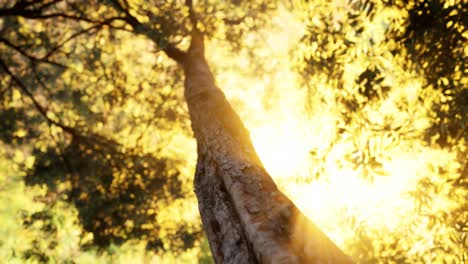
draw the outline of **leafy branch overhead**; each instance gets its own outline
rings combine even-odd
[[[323,230],[346,254],[362,263],[458,263],[467,259],[467,151],[468,93],[466,73],[467,4],[462,1],[347,1],[133,0],[7,0],[0,3],[0,223],[0,259],[15,262],[107,262],[124,261],[170,263],[175,261],[208,263],[243,250],[254,260],[259,252],[241,225],[240,216],[257,215],[245,221],[265,221],[267,229],[288,236],[288,220],[300,210]],[[205,184],[199,175],[211,175],[213,188],[198,201],[209,214],[213,208],[230,208],[228,221],[207,221],[203,230],[194,190]],[[206,233],[221,234],[240,236],[229,242],[240,247],[236,252],[208,245]],[[190,75],[202,92],[184,97],[190,67],[200,72]],[[250,182],[244,190],[229,182],[230,174]],[[243,198],[261,196],[261,188],[274,188],[282,190],[256,200]],[[190,45],[205,55],[189,60]],[[292,200],[298,208],[274,206]],[[193,123],[198,120],[207,120],[204,129]],[[254,182],[258,179],[269,179],[270,174],[275,182]],[[188,97],[191,101],[191,113],[185,104]],[[193,107],[207,110],[194,114]],[[270,208],[267,213],[259,213],[261,208]],[[225,143],[215,145],[223,135]],[[198,175],[194,185],[194,170]]]
[[[148,8],[141,8],[140,4],[123,1],[14,1],[0,7],[0,61],[2,89],[1,94],[5,101],[1,110],[13,120],[8,120],[6,130],[24,127],[25,131],[11,138],[13,145],[30,143],[36,160],[34,167],[28,169],[27,184],[48,184],[50,193],[56,193],[56,199],[64,199],[76,205],[84,229],[93,233],[95,243],[102,246],[112,243],[121,243],[131,238],[146,239],[150,248],[161,249],[168,247],[169,240],[161,241],[160,226],[153,222],[157,206],[165,207],[184,197],[190,197],[187,176],[178,171],[185,165],[170,153],[161,152],[165,145],[159,142],[156,149],[148,148],[145,142],[155,128],[164,136],[179,128],[189,134],[186,111],[178,89],[182,83],[181,72],[171,63],[161,59],[162,55],[155,51],[160,50],[171,58],[178,60],[183,56],[182,50],[192,30],[190,21],[195,22],[195,12],[189,8],[190,1],[158,2]],[[218,34],[213,26],[205,26],[213,16],[227,23],[235,22],[238,35],[254,26],[261,17],[261,13],[250,16],[249,24],[243,22],[225,10],[236,12],[245,7],[267,11],[265,3],[229,4],[212,9],[208,3],[196,6],[200,11],[199,26],[207,36]],[[180,228],[173,243],[182,248],[191,247],[190,243],[199,239],[201,232],[198,224],[180,223]],[[117,48],[128,44],[130,34],[135,37],[141,53]],[[139,70],[129,71],[128,67],[147,56],[148,52],[153,53]],[[136,134],[123,143],[120,137],[129,134]],[[149,41],[138,39],[139,34]],[[133,206],[139,200],[142,206]],[[180,236],[186,237],[179,244]],[[133,182],[129,187],[124,182]]]

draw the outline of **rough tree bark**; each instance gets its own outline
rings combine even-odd
[[[194,28],[190,48],[186,53],[167,42],[161,33],[153,30],[140,22],[117,0],[110,0],[109,3],[123,16],[118,19],[123,19],[133,28],[135,33],[145,35],[154,41],[170,57],[182,65],[185,73],[185,98],[188,105],[192,127],[196,138],[198,155],[194,184],[204,229],[208,238],[215,263],[352,263],[351,259],[343,253],[311,222],[295,206],[277,187],[263,166],[254,149],[247,130],[220,90],[216,86],[214,78],[204,56],[203,36],[196,30],[196,20],[190,0],[185,0],[190,10],[190,19]],[[9,15],[33,16],[41,14],[41,9],[31,10],[22,9],[26,4],[0,10],[0,16]],[[47,116],[43,109],[20,81],[9,70],[3,62],[2,67],[25,92],[43,115]],[[48,122],[63,128],[71,133],[72,129],[48,118]],[[53,2],[42,5],[47,6]]]
[[[347,256],[323,233],[279,190],[265,169],[255,151],[247,130],[221,91],[217,86],[204,55],[203,36],[195,29],[189,50],[182,55],[171,57],[179,62],[183,67],[185,75],[185,90],[184,94],[189,110],[192,127],[197,143],[198,158],[195,175],[194,184],[204,229],[208,238],[215,263],[352,263],[351,259]]]

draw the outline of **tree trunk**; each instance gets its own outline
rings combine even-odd
[[[216,87],[214,78],[204,57],[203,39],[201,34],[193,34],[191,45],[182,64],[185,72],[185,98],[188,105],[192,127],[197,143],[198,158],[195,175],[194,184],[204,229],[208,238],[215,263],[352,263],[351,259],[343,253],[311,222],[295,206],[277,187],[265,169],[255,151],[247,130],[225,97],[222,91]]]

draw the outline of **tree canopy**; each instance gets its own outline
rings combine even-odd
[[[206,55],[221,87],[248,127],[260,157],[279,185],[344,251],[361,263],[463,262],[467,260],[467,147],[468,93],[466,72],[467,4],[462,1],[270,1],[193,1],[199,28],[207,39]],[[211,261],[198,216],[192,183],[196,152],[183,95],[183,72],[173,60],[189,45],[192,15],[188,1],[98,0],[89,1],[69,0],[5,0],[0,3],[0,206],[0,258],[10,261],[56,262],[111,261],[124,262],[129,259],[144,261]]]

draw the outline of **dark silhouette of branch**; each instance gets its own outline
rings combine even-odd
[[[126,20],[122,17],[113,17],[102,21],[98,22],[94,24],[94,25],[79,31],[73,34],[67,38],[59,44],[50,50],[44,57],[44,58],[48,58],[70,41],[81,35],[89,33],[94,30],[97,30],[102,28],[105,26],[110,26],[110,25],[113,21],[120,20]]]
[[[0,8],[0,16],[20,16],[31,19],[41,19],[62,18],[71,20],[87,22],[93,24],[93,26],[78,32],[71,36],[51,50],[44,58],[48,58],[56,51],[62,47],[66,43],[72,39],[80,35],[102,27],[102,26],[107,25],[114,29],[125,30],[124,28],[118,27],[112,27],[111,22],[118,20],[124,21],[132,27],[135,33],[141,34],[146,36],[156,43],[166,55],[180,63],[184,61],[185,57],[185,53],[167,40],[162,33],[138,21],[128,10],[129,6],[127,2],[123,1],[123,5],[117,0],[110,0],[114,8],[119,12],[123,13],[124,17],[113,17],[100,22],[86,17],[63,13],[54,13],[44,14],[43,11],[47,8],[64,0],[55,0],[50,2],[31,2],[21,1],[10,8]],[[40,5],[34,8],[30,8],[36,5]],[[190,15],[191,19],[195,17]]]
[[[127,21],[125,17],[113,17],[100,21],[91,19],[86,17],[63,13],[55,13],[43,14],[43,12],[46,8],[64,0],[54,0],[54,1],[42,3],[39,7],[31,9],[27,8],[41,3],[38,1],[29,2],[25,1],[20,1],[10,8],[0,8],[0,16],[19,16],[31,19],[44,19],[61,18],[71,20],[86,22],[94,25],[77,32],[72,35],[53,48],[42,58],[35,57],[22,50],[21,48],[13,44],[6,39],[0,37],[0,42],[4,43],[8,46],[14,49],[31,60],[40,62],[44,62],[56,65],[57,66],[65,67],[64,65],[48,60],[50,56],[62,47],[68,42],[81,35],[89,32],[95,29],[99,29],[106,25],[113,29],[124,30],[124,28],[112,26],[112,22],[118,20]]]
[[[28,97],[29,97],[36,109],[46,121],[50,124],[57,126],[61,128],[66,132],[74,136],[78,136],[78,135],[77,131],[73,128],[65,125],[57,121],[52,119],[47,115],[47,111],[45,109],[36,99],[23,82],[15,75],[11,72],[9,68],[4,61],[0,59],[0,65],[3,69],[11,78],[17,85],[24,94]]]
[[[131,15],[127,8],[123,7],[118,0],[110,0],[115,9],[125,15],[124,19],[135,31],[135,33],[141,34],[146,36],[158,45],[165,54],[179,63],[183,63],[186,57],[186,53],[179,49],[173,44],[168,42],[162,33],[138,21],[138,19]],[[125,5],[128,6],[128,4]]]
[[[33,10],[27,10],[26,8],[35,4],[38,4],[39,1],[18,1],[12,8],[6,9],[0,9],[0,16],[21,16],[29,18],[49,18],[58,16],[72,18],[71,16],[60,14],[38,15],[40,13],[46,8],[63,0],[56,0],[46,3],[45,3],[38,8]],[[30,98],[38,111],[46,120],[50,128],[53,125],[59,126],[66,132],[75,135],[75,130],[49,118],[45,110],[34,97],[21,80],[13,74],[5,63],[0,59],[0,64],[5,71],[11,78],[10,84],[17,83],[15,84]],[[37,80],[42,87],[47,88],[39,77],[36,71],[35,63],[46,63],[65,68],[65,65],[49,60],[45,57],[43,58],[39,58],[29,54],[16,45],[4,38],[0,38],[0,42],[13,49],[30,60]],[[69,173],[73,174],[72,168],[65,156],[62,149],[49,129],[50,136],[56,145],[59,151],[59,154],[65,167]],[[12,87],[10,85],[6,88]]]
[[[30,19],[43,19],[58,18],[62,18],[71,20],[82,21],[90,23],[95,23],[99,22],[85,17],[78,16],[62,13],[53,13],[49,14],[39,14],[23,15],[21,16]]]
[[[24,1],[20,1],[18,2],[10,8],[0,8],[0,16],[14,16],[33,17],[39,15],[46,9],[51,6],[63,1],[64,0],[54,0],[49,2],[39,1],[30,1],[32,2]],[[29,9],[27,8],[39,4],[43,4],[35,8]]]
[[[46,14],[42,13],[43,7],[36,9],[22,9],[13,7],[13,8],[0,9],[0,16],[18,16],[30,19],[42,19],[61,18],[71,20],[86,22],[94,24],[98,24],[103,22],[95,20],[82,16],[64,13],[50,13]],[[57,2],[59,1],[54,1]]]
[[[37,62],[47,63],[52,65],[64,68],[67,68],[67,66],[53,61],[48,60],[46,57],[42,58],[39,58],[29,54],[25,51],[20,48],[9,41],[7,39],[0,37],[0,42],[13,49],[25,57],[32,61]]]
[[[12,48],[18,52],[32,61],[37,62],[42,62],[47,63],[64,68],[68,66],[49,60],[49,57],[53,55],[57,51],[61,48],[67,43],[79,36],[85,34],[92,32],[94,30],[99,30],[105,26],[109,26],[115,29],[122,29],[120,28],[112,27],[111,25],[112,21],[121,20],[125,21],[124,17],[112,17],[101,21],[97,21],[87,20],[92,22],[94,25],[79,31],[73,34],[48,51],[46,55],[41,58],[32,55],[23,50],[18,46],[15,45],[6,39],[0,37],[0,41],[9,47]]]

